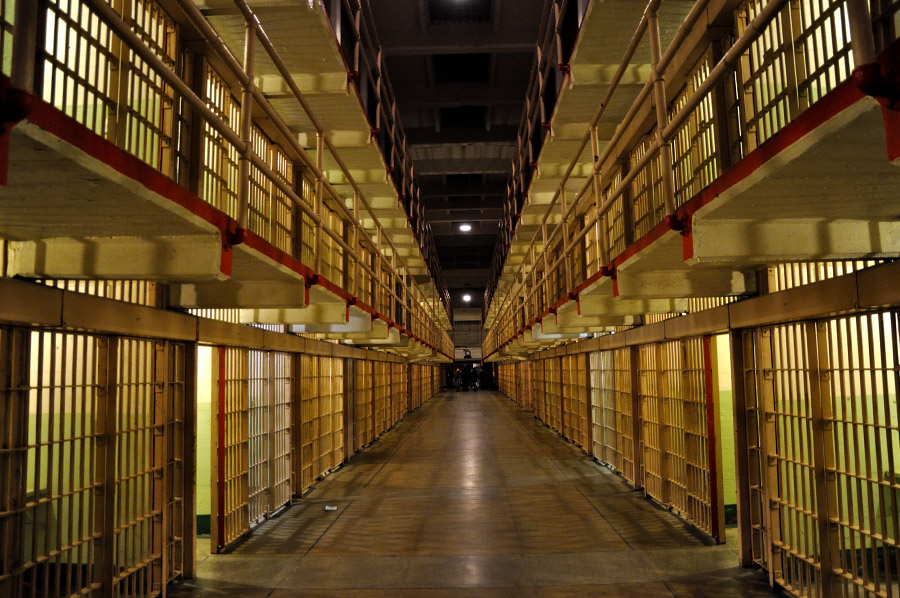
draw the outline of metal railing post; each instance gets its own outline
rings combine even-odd
[[[566,281],[566,293],[573,292],[573,281],[570,262],[565,250],[566,246],[569,242],[570,237],[570,233],[567,198],[566,190],[564,184],[560,189],[560,203],[563,221],[563,239],[561,244],[562,248],[562,256],[564,267],[564,273]]]
[[[651,55],[651,75],[653,79],[653,98],[655,106],[657,125],[656,133],[658,137],[663,196],[666,216],[672,216],[675,211],[675,200],[673,164],[670,141],[664,138],[663,134],[668,124],[668,115],[665,78],[659,67],[662,54],[661,47],[658,12],[655,8],[648,16],[648,27]]]
[[[601,212],[602,196],[602,171],[598,168],[594,168],[592,179],[596,211],[596,224],[598,252],[598,267],[601,269],[607,266],[609,262],[609,252],[607,235],[605,231],[603,213]],[[596,126],[592,126],[591,131],[592,161],[596,164],[600,156],[598,131]]]
[[[355,222],[354,231],[354,241],[353,246],[355,251],[360,251],[361,247],[360,238],[360,212],[359,207],[360,201],[359,192],[355,191],[353,197],[353,213]],[[360,260],[358,256],[354,261],[354,268],[351,289],[352,296],[359,296],[360,276]]]
[[[321,219],[324,213],[323,206],[323,180],[324,150],[324,137],[322,132],[317,132],[316,139],[316,175],[314,197],[314,204],[313,208],[316,215]],[[316,227],[314,237],[314,264],[313,269],[317,274],[321,273],[322,235],[322,227],[324,223],[321,223]]]
[[[850,32],[850,43],[855,66],[859,67],[876,62],[876,49],[868,0],[846,0],[847,15]]]
[[[245,27],[243,70],[248,79],[242,84],[241,99],[241,106],[240,137],[244,146],[239,161],[239,184],[237,221],[239,229],[247,230],[249,223],[250,186],[250,155],[253,151],[251,140],[252,132],[253,90],[253,46],[255,38],[255,24],[246,18]]]
[[[37,65],[37,49],[39,10],[41,3],[35,0],[15,0],[14,35],[12,41],[12,54],[10,82],[13,87],[29,92],[35,92],[35,72]]]

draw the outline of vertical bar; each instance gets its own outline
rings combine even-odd
[[[34,0],[16,0],[14,18],[14,34],[12,40],[12,54],[10,83],[13,87],[31,92],[35,92],[35,70],[37,66],[37,44],[39,25],[38,9],[41,3]]]
[[[869,0],[846,0],[847,15],[850,29],[850,42],[856,68],[876,62],[876,53],[871,16],[869,12]]]
[[[740,129],[744,134],[744,156],[757,148],[759,137],[757,133],[758,126],[755,118],[756,112],[756,106],[754,94],[755,86],[753,80],[753,64],[750,52],[753,48],[752,46],[742,53],[740,60],[736,66],[739,92],[738,103],[740,107]],[[743,33],[750,19],[745,5],[737,10],[736,15],[738,34]]]
[[[316,139],[316,173],[314,199],[314,210],[317,216],[321,219],[324,213],[323,202],[323,186],[324,150],[324,137],[322,132],[317,132]],[[313,268],[314,272],[319,273],[321,268],[323,246],[322,239],[322,227],[325,221],[320,221],[314,232],[314,250]]]
[[[733,402],[734,412],[735,458],[737,496],[738,540],[738,550],[739,562],[742,567],[751,567],[753,563],[751,510],[750,497],[750,473],[748,448],[747,417],[747,410],[743,337],[743,331],[732,331],[729,336],[731,350]]]
[[[277,376],[276,367],[278,359],[275,352],[264,352],[263,356],[267,365],[265,369],[267,379],[265,386],[265,397],[268,413],[268,463],[267,516],[274,512],[281,505],[277,503],[275,489],[280,480],[277,474],[276,452],[277,448],[276,437],[276,430],[281,429],[276,416],[276,380]]]
[[[835,575],[835,569],[840,563],[838,530],[832,522],[837,516],[837,500],[834,467],[831,402],[830,369],[827,350],[827,322],[808,322],[805,324],[809,373],[809,387],[812,424],[813,480],[815,491],[816,520],[821,580],[821,597],[828,598],[843,596],[839,575]]]
[[[255,25],[247,20],[245,26],[243,67],[247,78],[247,83],[242,86],[241,99],[241,108],[240,135],[244,148],[239,160],[239,178],[237,226],[241,229],[248,229],[248,223],[250,196],[250,154],[253,150],[251,137],[253,102],[252,92],[253,88],[253,49],[255,38]]]
[[[802,34],[802,23],[800,7],[798,1],[794,0],[783,10],[778,17],[781,21],[780,26],[785,35],[790,37],[785,40],[786,45],[784,61],[785,72],[784,91],[789,110],[787,120],[791,120],[800,114],[808,105],[800,99],[800,84],[805,78],[804,73],[805,67],[802,44],[798,43]]]
[[[563,239],[561,245],[562,258],[564,267],[564,273],[566,285],[566,293],[572,292],[574,288],[570,262],[569,257],[565,254],[566,248],[570,240],[569,216],[567,216],[568,207],[566,190],[563,184],[559,191],[562,216],[563,232]]]
[[[565,361],[565,357],[554,358],[547,361],[552,365],[555,363],[558,375],[555,386],[555,395],[559,397],[559,417],[558,430],[560,434],[566,437],[566,412],[565,405],[566,397],[565,388],[563,384],[563,378]]]
[[[294,495],[299,497],[303,492],[303,442],[304,438],[303,429],[302,389],[304,377],[303,367],[304,355],[299,353],[294,355],[293,364],[293,382],[291,392],[291,409],[293,424],[293,433],[291,441],[293,461],[291,465],[292,470]]]
[[[640,358],[638,346],[628,347],[630,364],[631,384],[632,422],[633,448],[634,490],[644,489],[642,435],[643,421],[641,405],[640,386],[640,375],[639,370]]]
[[[169,458],[166,443],[166,438],[168,415],[168,394],[171,390],[169,386],[167,354],[169,346],[165,341],[157,341],[153,343],[152,374],[153,378],[152,433],[152,488],[151,509],[161,514],[152,518],[150,524],[152,538],[151,543],[153,553],[159,556],[150,567],[153,580],[162,587],[168,578],[167,542],[168,538],[168,502],[169,490],[166,472]],[[141,399],[146,400],[150,397],[144,395]],[[144,354],[145,359],[150,357]]]
[[[204,122],[200,113],[186,102],[182,102],[184,112],[182,116],[189,127],[188,137],[189,141],[187,156],[187,181],[183,183],[191,193],[208,201],[212,199],[204,197],[203,186],[204,161],[206,157],[204,151]],[[207,84],[206,73],[207,65],[205,57],[199,54],[191,53],[191,89],[201,99],[207,102]]]
[[[343,424],[344,462],[348,462],[353,456],[355,449],[354,443],[355,419],[355,381],[353,373],[352,364],[353,360],[346,358],[342,360],[343,382],[342,404],[343,406]]]
[[[215,524],[211,526],[212,545],[218,552],[226,543],[226,528],[225,523],[226,501],[226,375],[227,351],[225,347],[216,347],[213,353],[213,370],[216,382],[213,387],[215,399],[215,416],[212,420],[213,424],[213,432],[212,437],[215,443],[215,449],[213,453],[212,482],[214,489],[212,493],[212,512],[216,519]]]
[[[659,499],[664,504],[671,504],[670,479],[672,439],[673,434],[672,427],[676,422],[671,421],[665,412],[665,407],[670,401],[666,400],[664,389],[664,372],[665,366],[663,349],[664,343],[654,343],[656,372],[655,387],[657,406],[656,415],[658,419],[659,440],[660,478],[661,490]]]
[[[702,340],[703,348],[704,386],[706,404],[707,444],[708,481],[710,512],[710,535],[720,544],[724,539],[724,506],[721,470],[722,458],[719,437],[719,398],[717,356],[716,346],[711,336],[704,336]]]
[[[717,170],[720,176],[731,168],[731,143],[729,137],[728,99],[727,84],[731,78],[723,76],[712,90],[712,122],[717,150]],[[721,40],[710,44],[710,55],[712,64],[718,64],[723,55]]]
[[[661,47],[658,11],[654,8],[648,16],[648,32],[650,43],[652,76],[654,80],[653,95],[656,113],[657,134],[659,138],[660,164],[666,215],[672,215],[675,211],[674,175],[670,142],[662,138],[662,133],[668,125],[668,116],[665,79],[663,74],[658,71],[658,65],[661,58]]]
[[[98,401],[95,479],[95,547],[94,551],[96,572],[94,578],[101,586],[101,595],[112,596],[115,573],[116,446],[116,424],[118,388],[118,356],[120,341],[118,337],[102,337],[97,339],[97,397]]]
[[[772,329],[766,328],[754,332],[753,341],[756,354],[755,372],[757,392],[761,461],[760,483],[762,487],[763,502],[762,523],[766,529],[765,559],[768,566],[770,586],[783,577],[783,564],[779,555],[779,563],[775,558],[775,545],[781,545],[783,531],[779,504],[775,499],[779,494],[779,482],[778,467],[774,459],[777,454],[774,368],[772,352]]]
[[[197,463],[197,357],[198,345],[194,342],[185,344],[184,352],[183,427],[184,438],[182,443],[184,452],[183,459],[183,500],[182,576],[186,579],[192,579],[196,571],[196,489],[197,479],[196,475]]]
[[[0,332],[0,511],[5,513],[0,519],[0,577],[6,577],[0,584],[0,593],[12,597],[21,596],[22,582],[19,571],[24,563],[24,542],[27,460],[28,426],[28,401],[30,341],[31,332],[25,330],[2,328]]]
[[[593,431],[593,412],[591,381],[591,363],[590,359],[591,355],[588,351],[576,357],[583,360],[585,370],[583,381],[585,385],[583,397],[584,419],[585,430],[582,431],[583,449],[591,456],[597,456],[594,454]]]

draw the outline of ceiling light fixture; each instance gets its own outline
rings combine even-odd
[[[469,224],[462,224],[459,226],[459,230],[463,232],[468,232],[472,230],[472,226]]]
[[[463,295],[462,300],[467,303],[471,301],[471,295],[467,294]]]

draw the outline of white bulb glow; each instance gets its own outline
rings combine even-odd
[[[464,302],[470,302],[471,300],[471,296],[467,294],[464,294],[462,298]]]
[[[459,230],[463,232],[468,232],[472,230],[472,226],[469,224],[462,224],[459,226]]]

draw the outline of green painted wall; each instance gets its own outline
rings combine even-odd
[[[718,397],[719,402],[720,440],[722,455],[723,502],[725,506],[726,518],[726,524],[732,521],[736,522],[736,503],[737,499],[736,488],[735,441],[734,430],[732,372],[729,339],[728,335],[720,335],[715,337],[715,343],[719,392]],[[729,514],[735,513],[733,520]]]
[[[198,350],[197,427],[197,470],[196,481],[198,534],[208,534],[210,529],[211,499],[211,476],[212,392],[212,348],[200,346]]]

